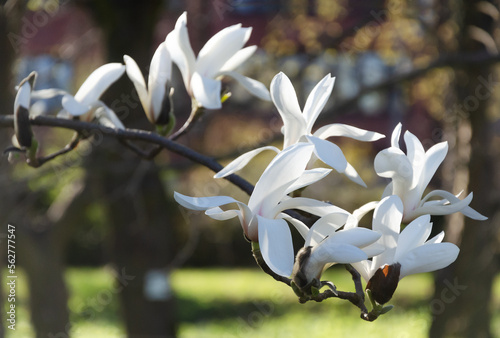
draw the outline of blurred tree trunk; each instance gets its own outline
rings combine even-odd
[[[167,198],[160,178],[158,169],[153,162],[144,161],[115,140],[105,140],[104,144],[94,149],[93,154],[85,159],[85,166],[87,170],[87,183],[95,193],[105,196],[104,206],[111,230],[111,254],[117,277],[116,285],[119,287],[127,333],[131,337],[172,337],[176,335],[176,327],[173,298],[170,292],[167,276],[164,269],[172,259],[172,225],[169,221],[169,205],[172,205],[172,198]],[[90,1],[82,2],[91,12],[103,31],[107,48],[109,62],[123,62],[123,55],[127,54],[134,58],[143,71],[147,74],[149,64],[155,48],[154,41],[154,31],[164,2],[159,0],[145,2],[132,0],[122,1]],[[114,109],[128,127],[152,128],[147,124],[140,102],[135,98],[133,86],[126,75],[106,93],[109,106]],[[154,283],[159,287],[159,294],[149,294]]]
[[[488,217],[488,221],[475,221],[465,217],[460,242],[461,252],[455,264],[437,274],[435,294],[431,304],[434,319],[430,331],[430,337],[492,337],[490,325],[491,317],[492,286],[495,275],[498,271],[498,244],[500,207],[499,188],[500,159],[498,144],[494,144],[495,124],[488,115],[488,110],[496,83],[492,67],[481,65],[471,65],[471,67],[456,71],[456,97],[464,114],[458,114],[448,119],[448,129],[455,129],[456,139],[454,153],[455,161],[453,165],[459,169],[463,163],[468,174],[462,176],[459,172],[455,172],[453,185],[465,187],[474,192],[473,207]],[[459,16],[463,20],[460,24],[459,46],[461,52],[477,51],[485,49],[484,44],[478,43],[476,39],[485,37],[493,32],[493,21],[491,16],[479,11],[480,2],[484,10],[486,1],[462,1]],[[447,226],[449,233],[454,233],[455,222],[449,222]]]

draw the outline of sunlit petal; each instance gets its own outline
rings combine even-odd
[[[302,237],[305,239],[309,230],[309,227],[308,227],[302,222],[284,213],[280,213],[278,218],[281,218],[292,224]]]
[[[193,93],[194,97],[198,103],[200,105],[208,109],[219,109],[222,107],[221,100],[221,81],[202,76],[198,73],[194,73],[191,80],[191,86]]]
[[[291,275],[292,273],[294,261],[294,254],[291,233],[288,225],[286,221],[282,219],[270,219],[259,216],[257,216],[258,222],[258,234],[260,250],[263,258],[266,263],[273,272],[279,275],[287,277]]]
[[[401,264],[400,279],[408,275],[433,271],[446,267],[455,261],[459,253],[459,248],[455,245],[451,243],[433,243],[431,244],[427,244],[416,248],[404,255],[399,262]]]
[[[297,142],[301,136],[306,134],[306,122],[301,112],[295,90],[290,80],[284,73],[280,72],[273,79],[270,86],[271,98],[283,120],[284,145],[285,148]]]
[[[385,137],[384,135],[376,132],[372,132],[352,126],[344,124],[332,124],[326,125],[318,129],[313,135],[319,138],[324,139],[337,136],[346,137],[352,138],[356,140],[369,142],[378,140]]]
[[[337,230],[346,222],[348,215],[345,213],[332,213],[324,216],[314,223],[310,229],[306,237],[304,246],[314,246],[318,244],[325,239],[325,237],[334,235]]]
[[[333,213],[343,213],[347,215],[350,213],[338,207],[326,202],[319,201],[314,199],[301,197],[297,197],[295,198],[291,198],[284,200],[280,203],[272,210],[268,213],[271,215],[275,215],[285,210],[292,209],[296,209],[304,211],[320,217]]]
[[[423,215],[416,219],[406,226],[404,230],[399,235],[397,247],[394,258],[395,261],[399,261],[400,257],[402,257],[405,253],[410,251],[419,246],[423,245],[428,238],[431,232],[432,228],[432,223],[430,223],[430,215]]]
[[[126,70],[127,75],[132,82],[138,94],[141,103],[147,115],[150,109],[150,103],[148,99],[148,93],[143,75],[134,59],[127,55],[124,55],[123,59],[125,64]]]
[[[405,142],[407,149],[407,156],[409,161],[412,165],[413,173],[412,181],[410,186],[410,190],[418,185],[426,163],[426,158],[425,151],[421,143],[415,135],[408,131],[406,131],[404,135]],[[425,189],[425,186],[422,188]]]
[[[270,101],[271,99],[269,91],[265,86],[265,85],[258,81],[242,75],[236,72],[232,71],[227,71],[219,73],[221,75],[225,75],[231,77],[237,81],[247,90],[253,95],[261,99],[266,101]]]
[[[330,166],[340,173],[344,173],[347,167],[347,161],[342,151],[338,146],[333,143],[318,138],[313,136],[306,136],[309,142],[314,145],[314,152],[318,158],[326,164]]]
[[[223,29],[210,38],[202,48],[199,53],[196,63],[196,71],[207,77],[212,77],[219,72],[222,67],[227,62],[243,47],[251,34],[252,28],[242,28],[240,23]]]
[[[194,210],[205,210],[216,207],[232,203],[240,203],[240,202],[228,196],[199,197],[191,197],[181,194],[177,192],[174,192],[174,198],[178,203],[187,208]]]
[[[391,147],[394,147],[399,149],[399,142],[402,126],[401,122],[400,124],[399,122],[398,124],[393,131],[393,132],[391,136]]]
[[[76,101],[78,101],[85,105],[89,105],[100,98],[100,97],[108,88],[112,84],[120,78],[125,71],[125,66],[119,63],[109,63],[100,67],[93,71],[80,87],[74,97]]]
[[[280,150],[273,146],[267,146],[265,147],[258,148],[248,152],[241,155],[231,162],[220,171],[214,175],[214,178],[222,178],[230,175],[240,170],[248,164],[252,159],[263,151],[268,150],[272,150],[279,154]]]
[[[310,185],[322,179],[328,175],[332,170],[324,168],[314,168],[316,169],[305,170],[303,174],[287,189],[286,193],[290,193],[294,191]]]
[[[166,47],[165,42],[164,42],[159,45],[152,58],[149,72],[148,85],[151,114],[152,121],[156,121],[159,117],[162,110],[163,103],[165,98],[167,82],[169,82],[171,78],[171,60],[170,55]]]
[[[63,96],[62,101],[62,105],[63,107],[70,115],[75,116],[80,116],[88,112],[91,108],[89,105],[86,105],[78,101],[72,96],[68,94],[67,94]]]
[[[289,188],[303,173],[312,153],[313,147],[309,144],[303,143],[299,143],[288,148],[280,152],[271,162],[259,179],[250,198],[248,205],[255,213],[264,216],[269,215],[273,209],[282,199]],[[275,217],[276,213],[269,217]]]
[[[314,124],[318,116],[321,112],[326,104],[331,94],[334,85],[335,79],[328,74],[315,86],[309,95],[305,104],[303,112],[303,116],[307,123],[306,129],[308,134],[311,133]]]
[[[424,191],[427,186],[437,170],[439,166],[443,161],[446,155],[448,150],[448,146],[447,142],[442,142],[433,146],[426,152],[425,157],[425,166],[423,167],[418,186],[421,193]]]
[[[172,32],[168,34],[165,41],[168,50],[173,62],[175,62],[181,72],[186,88],[189,94],[192,94],[190,85],[191,77],[195,67],[195,56],[191,46],[187,29],[187,14],[185,11],[178,19],[176,23],[175,28]]]
[[[232,71],[249,59],[255,52],[257,50],[257,46],[253,45],[242,49],[237,51],[220,69],[220,72]]]
[[[367,259],[367,254],[355,246],[345,243],[340,243],[333,241],[333,237],[329,237],[313,249],[308,263],[312,266],[316,265],[321,266],[330,263],[334,263],[347,264],[361,261]]]
[[[346,243],[355,246],[359,248],[363,248],[367,246],[376,242],[381,236],[381,234],[377,232],[364,228],[351,228],[353,229],[341,230],[335,232],[332,236],[330,242],[342,243]]]
[[[373,230],[378,232],[383,236],[376,242],[383,245],[386,249],[381,255],[374,257],[374,266],[379,267],[387,263],[391,263],[395,254],[402,219],[403,209],[403,205],[399,197],[393,195],[383,199],[377,206],[374,211],[372,227]]]

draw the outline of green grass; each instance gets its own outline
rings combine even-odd
[[[310,302],[300,305],[290,288],[255,269],[185,269],[173,273],[172,282],[178,301],[179,336],[200,338],[221,337],[343,337],[369,335],[373,337],[426,337],[431,320],[428,301],[432,293],[432,276],[428,274],[409,276],[402,280],[391,303],[396,306],[391,312],[372,323],[365,322],[359,319],[359,311],[350,303],[336,299],[329,299],[321,303]],[[68,305],[71,312],[72,338],[126,337],[124,327],[119,316],[119,295],[114,291],[112,274],[105,268],[81,268],[67,270],[66,276],[71,297]],[[29,296],[22,271],[18,271],[16,307],[18,311],[15,334],[7,329],[7,337],[33,337],[33,331],[29,323],[28,304]],[[353,286],[347,271],[337,269],[327,273],[325,277],[335,283],[339,290],[352,291]],[[494,307],[499,307],[500,277],[495,284],[496,301]],[[494,331],[499,332],[500,313],[493,318]]]

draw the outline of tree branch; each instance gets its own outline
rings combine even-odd
[[[80,133],[100,134],[103,136],[115,137],[119,140],[139,140],[154,144],[185,157],[206,167],[218,173],[224,167],[212,158],[201,154],[185,146],[154,133],[142,130],[132,129],[115,129],[92,123],[75,120],[66,119],[44,116],[38,116],[30,117],[30,121],[31,125],[48,127],[55,127],[73,130]],[[224,178],[237,186],[249,195],[253,192],[253,185],[244,179],[234,174]],[[14,120],[12,115],[0,115],[0,126],[9,127],[13,127]]]

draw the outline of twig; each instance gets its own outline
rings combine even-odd
[[[154,133],[142,130],[132,129],[120,129],[112,128],[92,123],[75,120],[44,116],[38,116],[30,117],[30,121],[31,125],[51,127],[56,127],[74,130],[80,133],[86,132],[89,133],[99,133],[103,136],[115,137],[119,140],[137,140],[144,141],[148,143],[155,144],[205,166],[215,172],[220,171],[224,167],[212,158],[197,152],[185,146]],[[254,188],[252,184],[237,175],[233,174],[225,178],[250,196]],[[0,115],[0,126],[13,127],[13,115]]]
[[[183,126],[169,137],[170,140],[176,140],[181,136],[188,132],[194,125],[195,122],[200,118],[204,111],[204,108],[203,108],[199,106],[194,106],[191,112],[189,117]]]

